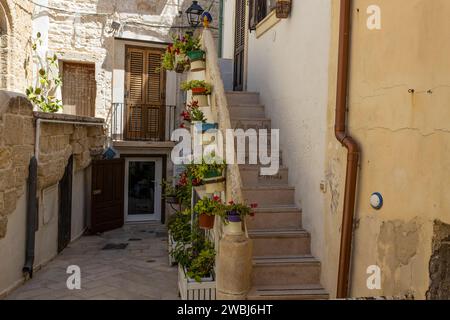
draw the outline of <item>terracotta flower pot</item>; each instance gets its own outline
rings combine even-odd
[[[214,225],[215,216],[210,216],[206,214],[200,214],[199,217],[199,227],[202,229],[207,229],[205,230],[213,229]]]
[[[196,88],[192,88],[192,91],[193,95],[205,95],[206,93],[206,88],[202,87],[198,87]]]

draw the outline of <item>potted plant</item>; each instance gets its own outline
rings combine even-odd
[[[187,54],[189,58],[190,62],[190,70],[193,72],[201,71],[206,70],[205,56],[205,52],[199,48],[199,49],[188,51]]]
[[[168,242],[169,260],[169,264],[172,265],[178,262],[178,258],[181,256],[181,252],[176,250],[181,250],[181,244],[185,244],[189,242],[191,238],[191,209],[186,209],[176,213],[169,217],[168,222]],[[180,246],[177,245],[180,244]]]
[[[206,299],[215,300],[216,294],[216,285],[214,279],[214,274],[215,254],[214,245],[198,232],[193,231],[192,236],[192,243],[188,246],[179,246],[178,252],[181,259],[178,265],[178,286],[181,298],[181,299],[186,300],[196,299],[194,297],[198,297],[197,299]]]
[[[183,118],[183,120],[188,121],[192,123],[204,123],[206,120],[204,114],[198,105],[198,101],[194,100],[187,104],[186,109],[181,115]]]
[[[205,52],[201,49],[200,38],[198,37],[194,37],[186,33],[181,39],[182,41],[180,47],[181,51],[186,54],[189,58],[190,64],[190,69],[192,72],[201,71],[206,69],[205,62]]]
[[[202,229],[212,229],[214,226],[215,215],[221,215],[223,206],[219,197],[215,196],[213,198],[205,197],[197,202],[193,210],[199,214],[199,227]]]
[[[216,252],[215,252],[213,244],[206,240],[201,250],[198,255],[194,258],[186,269],[186,273],[188,277],[188,281],[204,282],[209,281],[213,281],[213,271],[214,269]]]
[[[225,226],[225,233],[232,235],[237,235],[242,234],[242,222],[246,216],[254,216],[254,211],[252,210],[257,208],[256,202],[248,206],[244,204],[234,203],[234,201],[230,201],[224,208],[225,214],[223,215]]]
[[[185,91],[191,90],[192,94],[192,99],[197,101],[199,107],[204,107],[209,106],[208,99],[208,95],[210,95],[212,90],[212,86],[208,83],[202,80],[192,80],[190,81],[186,81],[181,84],[181,88],[184,92]]]

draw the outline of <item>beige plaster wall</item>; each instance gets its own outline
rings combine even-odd
[[[326,240],[324,232],[324,213],[328,210],[324,205],[324,195],[321,191],[320,184],[325,178],[325,170],[328,74],[331,2],[327,0],[304,0],[294,4],[290,19],[283,19],[257,39],[255,31],[249,35],[248,60],[248,73],[247,90],[260,92],[261,103],[265,105],[266,116],[272,120],[272,128],[280,128],[280,145],[283,165],[289,167],[289,183],[296,188],[296,203],[303,211],[303,227],[312,234],[312,253],[321,260],[323,270],[334,269],[333,262],[329,261],[329,244]],[[331,286],[330,278],[322,277],[322,283],[328,290]]]
[[[446,223],[450,222],[450,197],[448,193],[450,160],[448,151],[450,146],[449,102],[450,64],[449,58],[450,46],[447,40],[450,35],[450,2],[443,0],[428,1],[424,0],[379,0],[376,4],[381,8],[382,30],[369,30],[366,25],[367,18],[366,9],[374,2],[369,0],[355,0],[352,15],[352,38],[349,98],[349,132],[361,144],[362,152],[360,166],[356,209],[351,292],[352,296],[397,295],[410,291],[417,298],[424,298],[429,285],[429,273],[428,266],[432,249],[433,227],[434,220],[438,219]],[[336,141],[333,133],[335,100],[338,22],[339,5],[336,1],[333,5],[330,59],[330,82],[328,114],[328,132],[326,172],[331,189],[327,196],[325,227],[324,233],[329,246],[327,255],[330,260],[335,260],[340,238],[339,229],[341,218],[346,156],[345,151]],[[382,290],[369,290],[366,285],[367,275],[366,270],[369,265],[381,266],[382,278]],[[378,211],[371,208],[369,198],[372,192],[380,192],[384,198],[384,207]],[[331,284],[335,276],[335,270],[323,268],[324,277]]]
[[[64,115],[34,114],[30,102],[22,95],[0,90],[0,298],[24,280],[22,269],[25,258],[26,211],[27,196],[26,185],[29,162],[35,151],[35,143],[36,117],[75,121],[76,117]],[[105,138],[102,127],[87,127],[82,125],[46,123],[42,121],[39,138],[38,177],[38,190],[37,194],[39,206],[38,221],[39,228],[36,232],[35,255],[34,267],[38,268],[53,258],[57,253],[59,198],[59,190],[58,183],[61,179],[70,156],[74,154],[74,166],[72,212],[72,240],[82,234],[86,224],[88,190],[86,186],[88,179],[89,166],[93,157],[102,151]],[[103,124],[102,120],[89,118],[84,120],[97,121]]]

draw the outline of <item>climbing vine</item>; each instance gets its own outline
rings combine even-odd
[[[43,57],[38,50],[42,43],[41,33],[38,32],[36,38],[32,43],[33,57],[37,64],[39,69],[38,70],[36,84],[27,88],[26,90],[26,94],[29,100],[43,112],[49,112],[53,113],[57,112],[63,108],[62,101],[56,98],[55,93],[58,87],[62,86],[62,81],[59,72],[58,59],[56,55],[50,56],[46,54]]]

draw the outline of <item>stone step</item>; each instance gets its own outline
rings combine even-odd
[[[240,165],[239,167],[242,180],[244,186],[248,186],[279,185],[288,185],[288,168],[284,167],[280,168],[277,174],[273,175],[261,175],[261,166],[257,165]]]
[[[255,117],[260,118],[265,117],[265,108],[263,105],[255,104],[242,104],[238,105],[230,105],[229,107],[230,117],[233,118],[246,118]]]
[[[289,207],[277,206],[279,207],[259,208],[255,209],[255,216],[247,219],[247,226],[249,230],[268,230],[275,229],[290,230],[302,227],[302,212],[296,207]]]
[[[259,257],[253,259],[253,273],[252,282],[254,286],[279,285],[303,285],[314,284],[316,285],[320,283],[320,278],[321,266],[318,260],[311,256],[306,255],[304,256],[268,257]]]
[[[240,128],[245,130],[250,129],[256,129],[254,130],[265,129],[270,130],[271,128],[271,119],[265,117],[261,118],[252,117],[250,118],[232,118],[231,121],[231,126],[235,129]]]
[[[289,229],[261,229],[249,230],[248,234],[253,241],[253,252],[254,256],[278,256],[301,255],[308,255],[311,251],[310,246],[311,242],[310,235],[307,231],[297,228],[293,228]]]
[[[321,285],[317,284],[313,284],[311,285],[287,285],[257,286],[253,287],[248,293],[247,300],[319,300],[330,299],[328,294]]]
[[[258,104],[260,99],[260,94],[257,92],[234,91],[233,91],[227,91],[226,94],[228,105],[239,104],[243,103],[252,104]]]
[[[295,188],[290,186],[252,186],[250,187],[244,187],[242,188],[244,199],[248,203],[257,203],[259,207],[268,207],[276,205],[294,205],[295,195]]]

